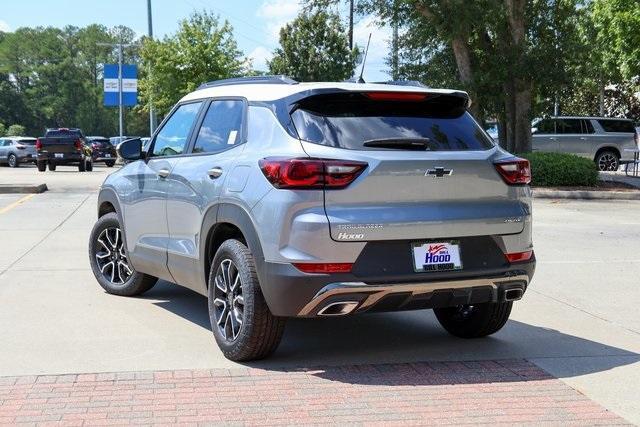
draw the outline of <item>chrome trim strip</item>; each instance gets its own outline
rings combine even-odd
[[[459,289],[483,286],[491,286],[494,291],[494,295],[497,300],[497,293],[498,287],[502,284],[512,282],[524,282],[527,287],[529,283],[529,279],[527,275],[517,275],[494,278],[485,278],[447,281],[431,282],[404,283],[396,284],[370,285],[363,282],[338,282],[329,284],[322,288],[313,298],[298,314],[298,316],[308,316],[328,298],[338,295],[346,295],[356,293],[360,293],[369,294],[356,311],[363,311],[369,308],[385,296],[395,293],[411,292],[413,295],[427,293],[439,290]]]

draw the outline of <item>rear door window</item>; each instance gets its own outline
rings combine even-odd
[[[636,132],[632,122],[628,120],[603,119],[602,119],[597,121],[601,125],[605,132],[613,132],[632,133]]]
[[[582,134],[582,123],[581,125],[582,120],[576,119],[556,119],[556,134]]]
[[[590,120],[584,120],[582,121],[583,127],[583,133],[590,134],[594,133],[595,132],[592,124]]]
[[[215,100],[211,102],[198,133],[192,153],[214,153],[226,150],[240,143],[244,109],[244,102],[240,100]]]
[[[433,151],[485,150],[494,147],[494,143],[465,109],[466,100],[457,96],[433,94],[428,94],[425,100],[416,95],[417,100],[393,99],[380,100],[361,93],[334,94],[311,96],[300,101],[291,115],[296,129],[301,139],[313,143],[339,148],[358,150],[415,149],[411,147],[411,142],[422,149]]]

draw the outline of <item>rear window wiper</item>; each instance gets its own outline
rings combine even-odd
[[[368,140],[363,143],[363,146],[367,147],[378,148],[401,149],[418,150],[422,150],[424,151],[429,150],[430,139],[425,137],[420,138],[389,138]]]

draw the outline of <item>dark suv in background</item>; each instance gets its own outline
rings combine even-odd
[[[116,164],[117,155],[115,146],[110,141],[110,139],[102,136],[89,136],[87,139],[92,150],[92,159],[94,163],[100,162],[104,162],[107,167],[112,167]]]

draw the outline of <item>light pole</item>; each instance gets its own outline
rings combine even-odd
[[[156,124],[156,120],[154,111],[153,106],[151,89],[149,87],[149,124],[150,132],[149,137],[153,134]],[[147,0],[147,6],[148,28],[148,35],[149,39],[153,39],[152,11],[151,4],[151,0]],[[148,75],[149,73],[149,81],[150,79],[152,70],[151,69],[151,64],[149,64]]]

